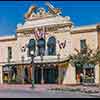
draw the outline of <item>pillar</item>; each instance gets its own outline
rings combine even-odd
[[[63,84],[67,84],[71,85],[72,84],[76,84],[77,83],[76,80],[76,75],[75,66],[73,66],[70,64],[69,64],[66,70],[64,77]]]
[[[24,77],[25,73],[24,75],[25,72],[24,67],[26,66],[22,65],[21,68],[21,80],[23,85],[24,83]]]
[[[98,84],[100,83],[100,68],[98,63],[95,67],[95,83]]]
[[[3,84],[3,74],[2,65],[0,65],[0,84]]]
[[[59,64],[58,67],[58,84],[61,84],[61,69]]]
[[[31,79],[31,69],[29,65],[27,65],[28,69],[28,80],[30,83]]]
[[[20,78],[19,79],[20,75],[20,72],[19,67],[21,66],[17,65],[17,71],[16,82],[19,82]]]
[[[41,84],[44,84],[44,74],[43,76],[44,71],[43,70],[43,66],[41,66]]]
[[[83,84],[85,81],[86,69],[84,67],[83,72]]]
[[[20,65],[16,65],[18,66],[17,69],[17,82],[20,83],[22,78],[22,74],[21,76],[22,73],[21,70],[22,66]]]

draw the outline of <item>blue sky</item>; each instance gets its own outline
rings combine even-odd
[[[56,7],[63,9],[62,10],[62,15],[65,16],[70,16],[75,26],[86,25],[94,24],[99,23],[100,23],[100,1],[51,1],[51,2],[55,8]],[[31,5],[35,5],[39,7],[43,7],[47,9],[47,7],[45,5],[45,1],[0,1],[0,35],[8,35],[15,34],[16,32],[16,25],[19,23],[23,23],[24,21],[24,15],[27,11],[28,9]]]

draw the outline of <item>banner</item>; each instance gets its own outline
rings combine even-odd
[[[39,40],[41,38],[45,38],[48,33],[44,31],[41,29],[40,30],[36,28],[34,32],[33,33],[35,36],[36,40]]]
[[[58,44],[60,49],[64,49],[66,45],[66,39],[64,42],[60,42],[58,39]]]

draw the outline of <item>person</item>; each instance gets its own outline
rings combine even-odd
[[[80,76],[80,83],[82,86],[83,80],[83,73],[81,73]]]
[[[77,81],[79,84],[80,80],[80,73],[77,73]]]
[[[94,83],[94,73],[92,73],[91,76],[92,79],[92,83]]]

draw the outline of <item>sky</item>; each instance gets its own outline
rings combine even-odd
[[[62,15],[65,16],[70,16],[71,19],[75,26],[79,26],[86,25],[96,24],[100,23],[100,1],[50,1],[54,7],[59,8],[63,9],[62,10]],[[16,34],[16,27],[18,23],[24,23],[24,15],[28,10],[28,9],[31,5],[35,5],[39,7],[44,7],[47,11],[47,6],[45,4],[46,1],[0,1],[0,36]]]

